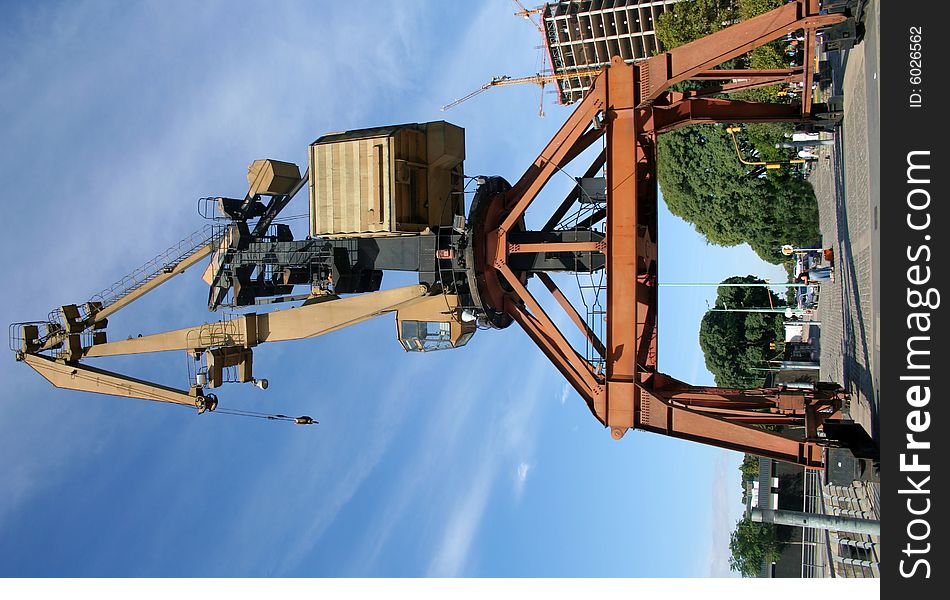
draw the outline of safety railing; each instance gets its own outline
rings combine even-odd
[[[134,292],[163,274],[172,273],[180,263],[203,247],[215,243],[220,240],[226,230],[225,226],[215,225],[208,225],[183,239],[112,285],[92,297],[92,301],[101,303],[101,308],[105,308]]]

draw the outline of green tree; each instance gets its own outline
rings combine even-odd
[[[739,468],[742,478],[741,478],[743,489],[745,489],[745,482],[757,479],[759,472],[759,457],[751,454],[745,454]]]
[[[703,37],[719,30],[738,20],[745,20],[769,11],[782,5],[784,0],[686,0],[675,5],[671,11],[667,11],[658,17],[655,25],[657,38],[663,49],[668,50]],[[772,67],[753,67],[757,68],[774,68]]]
[[[759,459],[756,455],[745,454],[739,468],[741,476],[740,483],[742,496],[741,501],[744,506],[747,502],[747,493],[748,495],[747,483],[757,479],[759,472]]]
[[[812,244],[819,238],[817,202],[811,186],[789,167],[773,170],[742,164],[730,137],[721,126],[697,125],[680,129],[660,136],[657,149],[658,179],[663,196],[672,212],[688,221],[713,244],[729,246],[746,242],[765,260],[777,264],[784,261],[779,249],[784,244]],[[657,35],[663,47],[670,49],[716,31],[736,20],[745,20],[782,5],[783,0],[689,0],[678,4],[657,19]],[[739,136],[739,154],[748,162],[782,161],[791,158],[791,150],[774,148],[793,129],[789,123],[774,124],[750,124]],[[730,62],[729,67],[778,68],[786,66],[782,41],[776,41]],[[732,93],[734,99],[765,102],[790,101],[776,96],[776,86]],[[676,86],[683,89],[699,87],[696,82],[686,81]]]
[[[665,12],[658,17],[656,23],[656,35],[662,48],[671,49],[717,31],[736,18],[737,12],[731,0],[690,0],[676,4],[672,11]]]
[[[780,545],[774,525],[754,522],[747,518],[742,518],[737,524],[730,537],[730,568],[734,571],[741,573],[743,577],[756,577],[763,564],[768,564],[778,559],[779,555]]]
[[[699,339],[705,358],[706,367],[714,375],[717,386],[740,388],[761,387],[764,383],[763,371],[758,371],[776,352],[769,347],[783,334],[783,320],[780,314],[714,311],[708,311],[701,321]],[[780,306],[779,297],[762,287],[718,287],[716,307],[746,308]],[[722,283],[756,283],[762,281],[752,276],[726,278]]]
[[[739,161],[732,137],[719,125],[697,125],[680,129],[660,136],[657,149],[657,175],[661,191],[670,211],[688,221],[713,244],[729,246],[747,242],[757,254],[765,260],[777,264],[784,260],[779,248],[784,244],[811,244],[819,238],[817,201],[810,185],[799,176],[784,169],[766,171],[765,167],[744,165]],[[739,134],[739,151],[747,161],[759,155],[747,134]],[[776,130],[755,130],[760,140],[771,140],[780,135]]]
[[[758,15],[769,11],[782,5],[785,0],[736,0],[738,18],[741,20],[746,20]]]

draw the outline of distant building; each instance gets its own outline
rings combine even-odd
[[[544,4],[541,13],[546,45],[555,75],[607,66],[613,56],[620,56],[628,63],[651,56],[662,50],[655,36],[655,23],[658,16],[670,10],[678,0],[574,0]],[[590,75],[557,80],[559,100],[563,105],[579,101],[592,82]]]
[[[851,486],[823,485],[821,472],[782,462],[759,458],[759,477],[748,486],[751,507],[778,509],[869,519],[880,519],[879,487],[869,486],[857,481]],[[776,525],[776,533],[784,544],[779,558],[774,563],[761,565],[759,577],[774,578],[879,578],[879,537],[782,525]]]

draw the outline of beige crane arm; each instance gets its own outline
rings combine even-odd
[[[251,347],[261,343],[315,337],[412,305],[427,298],[427,286],[411,285],[347,298],[336,297],[286,310],[262,314],[248,313],[234,319],[119,341],[99,344],[82,349],[82,357],[100,357],[177,350],[207,351],[211,387],[220,386],[222,368],[229,366],[238,366],[242,381],[251,381]],[[18,357],[56,387],[126,397],[194,406],[201,410],[214,409],[217,400],[211,395],[206,396],[201,386],[193,385],[186,391],[81,364],[76,360],[59,359],[21,350]]]
[[[326,300],[289,309],[260,314],[248,313],[232,319],[150,335],[94,345],[83,349],[83,357],[87,358],[178,350],[203,350],[210,347],[242,346],[248,349],[260,343],[301,339],[323,335],[398,309],[409,306],[425,297],[428,288],[422,285],[411,285],[397,288],[343,298],[329,296]]]
[[[68,334],[81,332],[91,327],[103,327],[109,317],[139,298],[152,291],[210,255],[220,244],[220,236],[204,235],[199,231],[179,243],[179,247],[187,244],[187,249],[174,256],[170,255],[174,248],[154,259],[148,264],[112,287],[114,291],[105,299],[106,291],[99,295],[106,303],[101,300],[86,303],[81,311],[78,305],[67,305],[59,308],[64,328],[57,333],[49,336],[37,348],[24,349],[29,352],[44,351],[58,347],[68,340]],[[164,261],[165,266],[155,266]]]
[[[178,404],[202,407],[204,400],[198,388],[193,388],[191,392],[177,389],[76,363],[69,363],[42,355],[34,354],[23,354],[20,359],[34,369],[54,386],[59,388]]]

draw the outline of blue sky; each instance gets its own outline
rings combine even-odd
[[[465,349],[422,356],[404,353],[396,341],[391,316],[315,339],[258,348],[254,371],[272,382],[266,393],[246,385],[220,389],[221,406],[313,416],[322,424],[308,428],[220,415],[197,416],[178,407],[56,390],[12,357],[0,363],[4,388],[0,411],[0,576],[703,576],[728,574],[728,536],[740,511],[736,453],[634,431],[615,443],[519,328],[479,333]],[[503,0],[479,3],[403,1],[391,3],[360,1],[317,7],[302,3],[23,3],[6,7],[0,38],[0,160],[7,197],[4,267],[9,283],[0,311],[6,322],[40,319],[57,304],[82,301],[203,224],[195,212],[196,197],[244,194],[246,165],[264,156],[305,164],[307,144],[328,131],[444,118],[467,129],[467,175],[498,174],[515,181],[570,112],[546,97],[546,119],[537,118],[538,89],[528,85],[492,90],[444,114],[438,108],[499,74],[521,76],[538,70],[538,34]],[[738,273],[782,278],[782,271],[758,261],[747,247],[714,248],[664,210],[660,226],[660,281],[716,281]],[[660,368],[693,384],[712,384],[698,346],[698,323],[714,288],[664,289],[660,293]],[[212,321],[197,271],[179,278],[109,321],[112,338]],[[187,385],[184,355],[114,359],[101,366],[182,387]],[[298,199],[286,212],[305,211]]]

